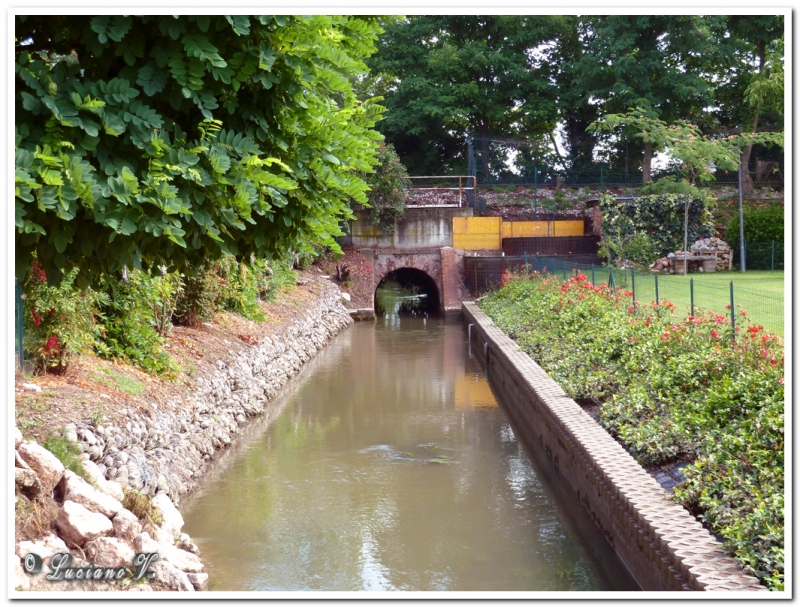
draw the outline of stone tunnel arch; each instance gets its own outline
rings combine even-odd
[[[373,296],[374,302],[374,310],[378,310],[377,294],[381,287],[389,281],[393,281],[399,284],[403,288],[417,287],[419,294],[424,294],[426,303],[424,307],[426,311],[436,313],[442,311],[442,299],[440,287],[429,273],[423,270],[416,268],[404,266],[388,271],[376,282]]]

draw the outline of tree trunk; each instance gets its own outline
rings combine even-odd
[[[653,148],[651,142],[645,142],[644,147],[644,153],[642,161],[643,185],[647,185],[650,180],[651,174],[651,167],[653,156]]]

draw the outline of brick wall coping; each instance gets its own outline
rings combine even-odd
[[[513,367],[523,387],[534,398],[529,398],[532,406],[545,409],[544,413],[553,420],[594,474],[599,476],[615,499],[609,500],[611,507],[623,508],[632,519],[638,531],[644,533],[666,563],[653,563],[652,567],[666,567],[675,578],[667,587],[649,588],[643,586],[643,590],[661,590],[676,589],[675,583],[681,583],[683,589],[740,591],[759,590],[768,591],[755,577],[745,574],[736,561],[724,553],[721,544],[686,510],[671,499],[669,495],[626,450],[571,399],[554,380],[511,339],[473,302],[463,302],[462,311],[467,322],[473,324],[473,339],[477,329],[484,343],[486,355],[500,359],[506,368]],[[576,479],[566,478],[572,485]],[[636,569],[626,563],[632,572]],[[603,526],[605,521],[597,520]]]

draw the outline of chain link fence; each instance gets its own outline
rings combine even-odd
[[[757,270],[784,271],[784,243],[775,241],[767,242],[751,242],[745,241],[745,254],[746,270]],[[738,243],[732,244],[733,250],[733,264],[738,267],[741,267],[741,255]]]

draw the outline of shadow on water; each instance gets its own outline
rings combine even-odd
[[[440,307],[438,289],[434,281],[424,272],[410,268],[403,268],[390,272],[379,284],[376,290],[374,306],[377,315],[387,318],[401,315],[425,318],[438,316]]]

